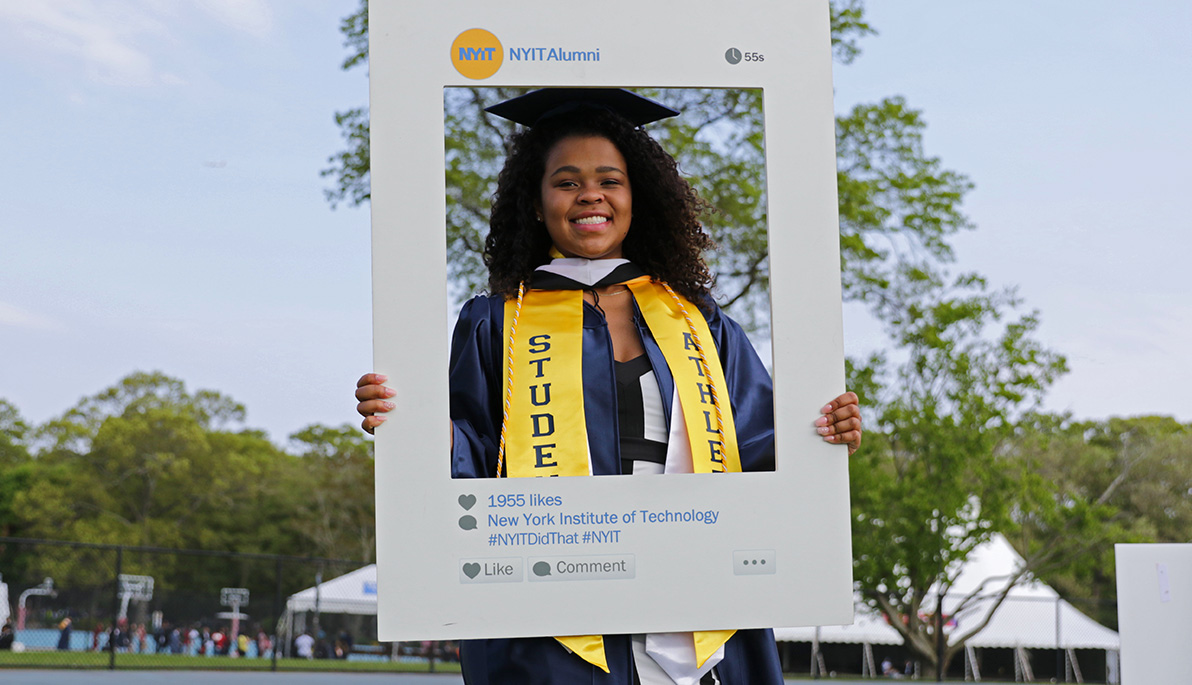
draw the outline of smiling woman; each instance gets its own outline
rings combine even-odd
[[[714,245],[700,221],[709,208],[680,174],[675,161],[642,126],[677,112],[627,91],[612,89],[543,89],[488,109],[529,127],[512,135],[493,201],[484,255],[489,272],[489,294],[469,300],[459,315],[450,353],[451,469],[454,478],[692,474],[723,474],[774,470],[774,417],[770,377],[741,328],[721,312],[710,295],[713,278],[702,254]],[[675,683],[774,684],[782,682],[773,635],[769,630],[719,630],[645,635],[595,635],[465,641],[460,651],[468,683],[577,683],[666,685]],[[814,423],[825,440],[855,449],[861,438],[860,416],[852,392],[833,399]],[[381,377],[369,373],[360,379],[356,394],[366,431],[381,425],[395,393]]]
[[[602,137],[587,136],[566,138],[555,144],[546,160],[546,172],[542,180],[538,221],[543,222],[555,248],[566,257],[594,259],[622,258],[622,245],[629,230],[632,217],[632,195],[624,158],[612,142]]]

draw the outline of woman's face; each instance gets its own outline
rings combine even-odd
[[[615,145],[606,138],[595,136],[566,137],[556,143],[547,154],[538,210],[555,247],[566,257],[581,257],[590,259],[622,257],[622,244],[629,230],[632,214],[632,194],[625,160]]]

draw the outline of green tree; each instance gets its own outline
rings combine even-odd
[[[89,449],[103,422],[112,417],[143,414],[154,409],[162,409],[191,417],[198,424],[207,429],[214,429],[244,423],[245,408],[217,392],[202,389],[192,395],[186,392],[184,381],[156,372],[134,372],[114,385],[91,397],[85,398],[59,418],[50,421],[36,430],[35,440],[43,450],[83,453]]]
[[[335,186],[324,191],[326,198],[333,208],[343,201],[355,207],[368,201],[371,197],[369,143],[369,122],[367,105],[336,113],[335,119],[346,145],[345,149],[331,156],[328,161],[333,165],[320,173],[323,177],[334,176]],[[345,70],[367,65],[368,55],[368,9],[367,0],[361,0],[357,11],[341,20],[340,31],[344,36],[344,45],[350,53],[340,66]]]
[[[20,519],[14,506],[17,494],[27,489],[35,467],[25,442],[30,429],[16,407],[6,400],[0,398],[0,536],[11,536],[20,533]]]
[[[1037,415],[1026,420],[1005,451],[1021,465],[1019,500],[1027,504],[1016,511],[1007,536],[1024,556],[1046,561],[1037,574],[1067,597],[1091,600],[1090,610],[1103,623],[1116,626],[1116,581],[1112,542],[1187,542],[1192,536],[1192,427],[1168,417],[1148,416],[1076,422],[1065,416]]]
[[[920,111],[909,108],[903,98],[891,97],[874,104],[855,105],[848,114],[836,117],[837,171],[841,239],[842,283],[845,299],[868,303],[876,316],[885,321],[901,316],[916,297],[947,282],[946,269],[956,260],[949,239],[960,231],[974,228],[960,208],[965,194],[973,187],[964,175],[943,168],[938,158],[928,156],[923,149],[924,122]]]
[[[25,441],[29,431],[29,427],[22,417],[17,407],[0,397],[0,467],[21,464],[29,459],[29,453]]]
[[[182,382],[159,373],[135,373],[94,396],[82,399],[77,406],[38,430],[43,447],[38,453],[36,478],[13,501],[29,536],[115,544],[244,551],[293,551],[302,549],[293,535],[285,536],[285,527],[276,524],[277,517],[293,514],[292,492],[283,486],[287,457],[260,432],[241,428],[245,409],[230,399],[213,391],[187,392]],[[63,580],[99,580],[104,570],[72,564],[67,551],[51,550],[38,557],[47,574]],[[186,581],[188,565],[163,556],[156,571],[168,583]]]
[[[317,425],[309,426],[290,436],[291,450],[297,457],[297,467],[302,481],[306,484],[303,507],[291,523],[301,537],[309,542],[312,553],[324,557],[373,561],[375,557],[376,527],[375,517],[373,443],[358,429],[347,424],[334,428]]]
[[[1017,302],[1009,292],[989,292],[981,280],[968,275],[947,284],[929,279],[920,280],[917,292],[894,293],[884,312],[901,361],[893,365],[881,356],[850,366],[852,382],[869,408],[867,445],[850,462],[855,578],[866,602],[889,618],[889,624],[902,635],[906,647],[933,671],[943,671],[965,641],[984,628],[984,621],[941,639],[934,618],[940,592],[947,594],[969,554],[997,531],[1007,529],[1021,500],[1015,499],[1017,466],[1002,456],[1000,445],[1014,434],[1020,418],[1040,401],[1046,389],[1065,369],[1065,360],[1030,337],[1038,324],[1035,315],[1013,315]]]

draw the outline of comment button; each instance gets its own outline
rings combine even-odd
[[[530,582],[545,581],[594,581],[632,579],[635,577],[635,557],[631,554],[614,555],[564,556],[530,557],[529,562],[529,578]]]

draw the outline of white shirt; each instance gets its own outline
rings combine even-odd
[[[313,646],[315,641],[313,637],[307,634],[303,634],[294,639],[298,657],[311,658],[313,657]]]

